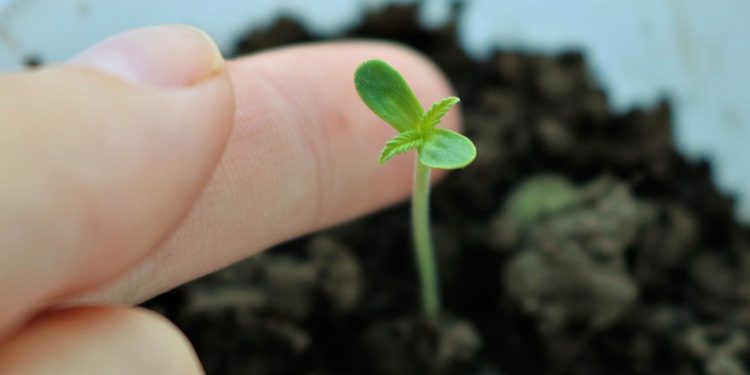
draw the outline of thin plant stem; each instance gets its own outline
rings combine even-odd
[[[430,230],[429,209],[430,168],[417,160],[415,170],[414,189],[412,197],[412,226],[415,249],[415,257],[420,279],[423,308],[427,316],[432,317],[437,316],[440,310],[440,300],[437,271]]]

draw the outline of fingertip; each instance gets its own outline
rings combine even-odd
[[[227,66],[235,89],[236,107],[233,130],[229,144],[210,182],[182,225],[159,250],[124,277],[84,299],[90,301],[138,302],[231,263],[279,242],[375,211],[404,199],[410,194],[414,167],[414,152],[398,156],[382,166],[378,163],[378,156],[385,142],[395,135],[395,131],[369,110],[361,101],[354,86],[354,72],[361,62],[373,58],[383,59],[399,70],[424,106],[454,94],[448,79],[428,58],[410,48],[387,42],[350,41],[329,43],[316,43],[273,50],[232,61]],[[442,126],[456,130],[461,124],[455,109],[445,117]]]
[[[146,310],[114,307],[84,307],[46,313],[32,321],[0,349],[0,374],[108,374],[183,375],[204,374],[203,370],[190,343],[174,325],[159,315]]]

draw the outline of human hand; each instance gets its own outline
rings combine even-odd
[[[66,64],[37,71],[0,76],[0,342],[0,374],[190,374],[203,372],[187,340],[166,320],[145,310],[127,307],[287,239],[347,220],[407,197],[411,183],[411,159],[397,158],[385,168],[376,163],[380,146],[394,134],[361,104],[352,84],[352,74],[360,62],[374,57],[389,61],[403,73],[424,103],[452,94],[447,83],[434,66],[413,52],[390,44],[367,42],[328,43],[280,49],[225,63],[214,44],[200,32],[184,26],[164,26],[137,30],[106,40]],[[447,128],[459,126],[455,111],[443,120]]]

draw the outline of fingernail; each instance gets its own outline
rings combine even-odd
[[[195,27],[184,25],[166,25],[149,27],[126,32],[109,38],[86,50],[69,61],[71,65],[87,67],[116,76],[132,83],[161,88],[174,88],[190,86],[221,73],[224,69],[224,60],[217,46],[207,34]]]

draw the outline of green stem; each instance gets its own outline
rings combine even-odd
[[[412,199],[412,225],[415,248],[415,257],[419,273],[424,311],[428,316],[433,317],[438,315],[440,308],[440,301],[437,272],[430,230],[429,213],[430,168],[416,160],[414,187]]]

